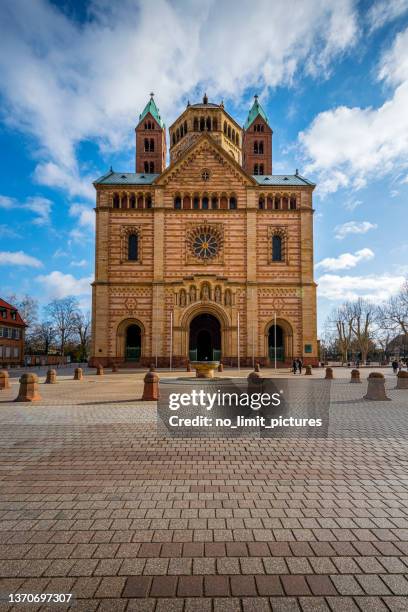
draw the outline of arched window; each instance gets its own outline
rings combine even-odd
[[[212,118],[208,117],[206,119],[206,129],[209,131],[211,131],[211,119]]]
[[[292,195],[290,198],[290,208],[291,210],[295,210],[297,208],[296,197],[297,196]]]
[[[281,236],[277,235],[273,235],[272,240],[272,261],[282,261],[282,240]]]
[[[214,209],[218,209],[218,200],[217,196],[213,196],[211,200],[211,208]]]
[[[150,139],[146,138],[144,140],[144,151],[147,152],[149,151],[149,140]]]
[[[259,201],[259,208],[260,210],[264,210],[265,208],[265,201],[263,196],[260,196]]]
[[[154,152],[154,139],[152,139],[154,138],[150,139],[150,152]]]
[[[198,131],[199,127],[198,118],[196,117],[194,117],[193,126],[193,131]]]
[[[204,117],[201,117],[200,120],[200,131],[204,131],[205,129],[205,121]]]
[[[275,210],[279,210],[281,207],[281,197],[279,196],[275,196],[274,201],[274,208]]]
[[[272,196],[268,196],[267,199],[267,209],[273,209],[273,198]]]
[[[121,208],[125,209],[126,207],[127,209],[127,194],[123,194],[121,198]]]
[[[288,210],[289,206],[289,200],[287,196],[283,196],[282,201],[282,209],[284,210]]]
[[[132,193],[130,196],[129,201],[129,205],[131,209],[134,209],[136,206],[136,201],[135,194]]]
[[[174,208],[177,209],[181,209],[181,198],[180,196],[176,196],[174,199]]]
[[[128,260],[131,261],[137,261],[138,259],[138,235],[136,234],[130,234],[128,237]]]
[[[150,195],[147,195],[146,198],[145,202],[146,204],[146,208],[151,209],[152,207],[152,199]]]
[[[217,118],[213,118],[213,129],[215,132],[218,128],[218,125]]]
[[[186,134],[188,130],[187,129],[187,123],[188,122],[184,121],[184,134]]]
[[[193,209],[199,209],[200,207],[200,198],[198,196],[194,196],[193,201]]]
[[[263,175],[264,173],[264,166],[265,165],[261,164],[259,166],[259,175]]]
[[[258,154],[258,141],[254,141],[254,153],[257,154]]]
[[[120,206],[119,199],[119,195],[115,193],[113,196],[113,208],[117,208],[117,210]]]
[[[236,135],[236,145],[239,146],[239,136],[237,132]]]
[[[146,122],[144,125],[145,130],[146,129],[148,129],[148,125]]]
[[[144,171],[145,173],[149,173],[149,164],[146,160],[144,163]]]
[[[209,206],[209,198],[206,196],[205,195],[202,199],[202,209],[207,210],[208,210]]]
[[[258,152],[261,154],[265,153],[264,152],[264,148],[263,141],[260,141],[258,147]]]
[[[144,200],[143,195],[139,195],[137,199],[137,207],[138,209],[142,209],[143,207],[143,202]]]
[[[231,126],[228,126],[227,130],[228,138],[231,139]]]
[[[227,134],[227,125],[225,121],[224,120],[223,129],[224,134]]]
[[[235,142],[235,131],[233,128],[232,133],[232,141]]]
[[[185,195],[183,198],[183,209],[190,209],[191,207],[191,199],[189,195]]]
[[[221,196],[220,201],[220,209],[227,209],[228,207],[228,200],[226,196]]]
[[[151,161],[149,164],[149,173],[152,173],[152,175],[155,171],[154,166],[154,162]]]
[[[177,127],[176,134],[176,141],[178,142],[180,138],[180,132],[178,128]]]
[[[172,140],[172,144],[175,145],[176,143],[176,137],[174,132],[173,131]]]
[[[229,200],[229,207],[231,210],[235,210],[237,207],[237,200],[235,196],[231,196]]]
[[[259,168],[258,164],[255,164],[254,167],[254,175],[259,175]]]

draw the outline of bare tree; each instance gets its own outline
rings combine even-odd
[[[376,308],[372,303],[362,298],[360,298],[351,304],[351,312],[353,316],[351,326],[358,347],[361,353],[362,363],[366,362],[369,350],[372,345],[373,337],[373,325],[376,314]]]
[[[74,318],[74,332],[78,335],[80,350],[81,357],[84,359],[87,359],[90,338],[90,334],[91,320],[89,311],[85,313],[78,311]]]
[[[404,283],[398,294],[392,297],[383,305],[377,308],[377,320],[378,324],[387,329],[392,330],[395,334],[400,333],[407,335],[408,333],[408,278]]]
[[[61,355],[64,355],[65,346],[67,342],[72,336],[75,331],[75,323],[78,312],[78,303],[75,297],[70,296],[62,299],[56,299],[49,303],[45,309],[51,323],[55,329],[59,342]]]
[[[18,309],[19,313],[23,320],[29,328],[33,327],[37,323],[38,319],[38,300],[26,294],[20,299],[14,294],[8,296],[7,301]]]
[[[44,321],[34,327],[31,339],[31,344],[33,349],[46,355],[48,355],[51,347],[56,337],[56,331],[54,327],[50,321]]]
[[[348,361],[348,353],[351,346],[353,333],[354,313],[351,303],[345,303],[332,313],[329,320],[331,325],[336,331],[338,347],[341,355],[342,364]]]

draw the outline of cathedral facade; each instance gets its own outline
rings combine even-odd
[[[136,126],[136,173],[109,172],[96,181],[96,243],[95,280],[93,284],[92,329],[93,346],[91,364],[145,366],[152,363],[160,367],[180,366],[196,360],[220,360],[227,365],[251,366],[256,360],[265,365],[288,365],[298,356],[306,364],[317,364],[316,309],[316,287],[313,276],[313,218],[312,195],[315,185],[299,174],[277,175],[272,174],[272,131],[265,113],[256,96],[243,128],[230,116],[222,104],[210,103],[206,95],[201,103],[189,104],[169,129],[169,166],[167,160],[166,129],[152,94]]]

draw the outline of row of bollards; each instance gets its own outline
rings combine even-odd
[[[41,400],[38,384],[38,376],[33,373],[25,373],[19,378],[20,385],[19,392],[15,401],[24,402],[28,402]],[[381,401],[389,401],[385,389],[385,376],[381,373],[373,372],[369,374],[367,381],[367,392],[363,399]],[[152,365],[144,378],[144,385],[142,397],[142,401],[157,401],[159,398],[159,377]],[[408,390],[408,372],[402,371],[397,374],[397,390]],[[0,390],[10,388],[9,374],[7,370],[0,370]],[[260,366],[257,364],[254,371],[249,374],[248,378],[248,382],[253,385],[260,381]],[[55,384],[57,380],[56,370],[50,368],[47,372],[45,384]],[[352,369],[350,383],[361,383],[360,374],[360,370]],[[76,367],[74,373],[74,380],[80,381],[83,380],[83,372],[82,368]],[[334,378],[333,373],[333,368],[326,368],[325,379],[331,380]],[[103,375],[103,366],[97,365],[97,375]],[[306,365],[305,375],[311,375],[311,367]]]

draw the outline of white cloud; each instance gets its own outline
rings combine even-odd
[[[71,217],[77,218],[78,224],[81,227],[94,229],[95,225],[95,213],[93,209],[86,205],[77,203],[75,203],[70,206],[69,213]]]
[[[308,128],[299,134],[299,141],[308,162],[305,169],[305,173],[316,173],[318,178],[320,194],[332,193],[343,186],[358,190],[365,186],[369,180],[379,178],[389,173],[400,171],[408,166],[408,90],[408,28],[397,36],[390,50],[383,55],[378,72],[378,78],[395,88],[390,98],[379,108],[365,108],[341,106],[318,114]]]
[[[48,199],[40,196],[28,197],[24,202],[20,202],[14,198],[0,195],[0,208],[8,210],[27,210],[35,214],[35,216],[32,221],[35,225],[45,225],[49,223],[52,206],[52,202]]]
[[[344,253],[335,258],[326,258],[315,265],[316,269],[321,268],[332,271],[354,268],[357,264],[363,261],[368,261],[374,258],[374,253],[370,248],[365,248],[353,253]]]
[[[360,200],[353,198],[351,198],[345,202],[344,207],[346,209],[352,212],[353,211],[363,203],[362,200]]]
[[[389,298],[393,294],[397,293],[405,279],[404,276],[378,275],[358,276],[343,276],[330,274],[326,274],[317,279],[318,287],[318,294],[320,298],[325,298],[336,301],[347,300],[355,300],[359,297],[375,301],[383,301]]]
[[[368,12],[367,18],[369,25],[370,31],[373,31],[392,21],[401,16],[408,11],[408,4],[407,0],[379,0],[371,6]]]
[[[259,0],[254,11],[253,2],[245,0],[233,4],[204,0],[200,2],[186,2],[127,0],[116,2],[101,0],[87,4],[87,21],[83,24],[70,18],[59,9],[57,4],[44,1],[5,0],[2,5],[0,76],[3,98],[3,115],[9,125],[35,137],[38,143],[36,179],[46,185],[66,189],[72,196],[93,197],[93,191],[77,160],[77,146],[84,141],[95,142],[104,151],[120,151],[133,145],[134,134],[132,130],[151,90],[155,91],[163,115],[168,125],[184,107],[187,95],[196,100],[206,89],[210,97],[217,101],[224,97],[237,101],[250,89],[260,91],[282,84],[291,84],[301,72],[321,78],[330,73],[330,63],[358,41],[357,15],[352,0],[293,0],[289,10],[286,0]]]
[[[0,224],[0,238],[19,238],[20,236],[11,228],[8,225]]]
[[[377,225],[367,221],[358,222],[356,221],[351,221],[335,227],[335,235],[336,239],[340,240],[344,239],[347,235],[352,234],[363,234],[367,233],[371,229],[375,229],[378,227]]]
[[[43,285],[48,298],[52,299],[56,298],[58,299],[70,296],[79,296],[90,293],[91,289],[90,284],[94,278],[92,276],[76,279],[72,274],[65,274],[59,271],[54,271],[46,275],[41,275],[37,276],[36,280]]]
[[[74,260],[70,262],[70,266],[75,267],[85,267],[88,265],[88,261],[84,259],[77,261]]]
[[[0,251],[0,265],[13,265],[26,266],[30,267],[39,268],[43,266],[42,262],[38,259],[32,256],[28,255],[22,251],[11,252],[9,251]]]

